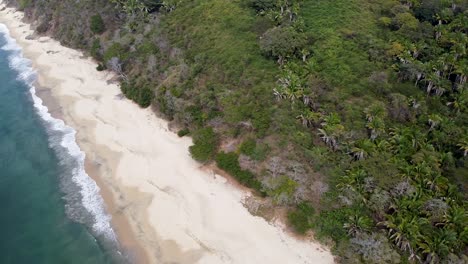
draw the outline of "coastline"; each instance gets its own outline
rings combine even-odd
[[[77,131],[77,143],[86,154],[86,172],[97,182],[109,213],[112,217],[112,224],[123,247],[133,253],[137,263],[163,263],[167,262],[190,263],[334,263],[330,252],[315,242],[304,242],[291,237],[279,226],[268,223],[263,218],[252,216],[242,204],[242,200],[251,194],[229,184],[225,178],[201,169],[199,164],[192,160],[187,149],[192,143],[190,138],[181,138],[169,131],[167,122],[159,118],[149,109],[143,109],[122,97],[118,86],[109,82],[114,76],[108,72],[96,72],[95,63],[83,57],[83,53],[61,46],[58,42],[47,37],[26,39],[32,32],[27,24],[21,22],[22,13],[8,8],[0,12],[0,22],[7,25],[12,36],[23,49],[25,56],[33,61],[33,66],[38,72],[39,95],[43,98],[53,115],[62,119]]]

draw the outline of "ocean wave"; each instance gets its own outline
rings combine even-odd
[[[68,175],[61,184],[65,193],[66,207],[67,215],[73,220],[89,225],[96,236],[103,236],[107,239],[117,242],[116,235],[110,224],[111,217],[106,212],[104,202],[99,192],[100,190],[95,181],[89,177],[85,171],[85,154],[80,149],[76,142],[76,131],[72,128],[66,125],[62,120],[53,118],[47,108],[36,94],[34,83],[37,77],[37,72],[33,69],[31,60],[23,58],[22,49],[10,35],[8,28],[4,25],[0,23],[0,34],[4,35],[7,43],[0,48],[10,52],[8,59],[10,67],[18,73],[18,79],[28,85],[30,94],[35,108],[46,126],[49,137],[49,144],[57,153],[59,157],[61,165],[65,166]],[[78,194],[73,186],[78,187]],[[87,211],[80,210],[81,207]]]

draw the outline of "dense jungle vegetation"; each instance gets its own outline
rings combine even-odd
[[[313,232],[316,238],[330,245],[340,263],[468,263],[468,213],[467,209],[468,159],[468,55],[468,3],[464,0],[123,0],[9,0],[35,22],[37,32],[50,34],[66,45],[84,50],[98,61],[98,70],[111,69],[121,77],[123,93],[143,107],[151,106],[179,129],[179,136],[192,135],[195,144],[189,149],[195,159],[204,163],[214,163],[276,206],[289,208],[288,221],[297,233]]]

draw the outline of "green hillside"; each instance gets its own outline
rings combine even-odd
[[[36,21],[38,33],[52,35],[66,45],[85,50],[99,62],[98,70],[109,69],[121,75],[123,93],[143,107],[151,106],[159,114],[170,120],[181,136],[193,136],[195,145],[190,148],[193,158],[203,163],[214,163],[277,207],[286,208],[291,228],[301,234],[312,231],[316,238],[329,245],[341,263],[467,263],[468,224],[467,197],[468,169],[468,59],[467,55],[468,3],[462,0],[165,0],[10,0],[26,13],[28,19]]]

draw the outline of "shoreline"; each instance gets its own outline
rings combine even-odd
[[[11,8],[7,8],[0,11],[0,23],[4,23],[10,31],[11,37],[15,39],[20,47],[21,46],[24,57],[30,59],[32,63],[32,67],[37,71],[37,79],[34,84],[37,96],[42,99],[43,105],[47,107],[50,114],[53,118],[63,120],[72,127],[76,128],[70,120],[70,116],[66,117],[63,111],[64,105],[73,104],[73,98],[62,97],[60,103],[51,87],[59,86],[61,81],[46,74],[50,67],[44,64],[38,65],[35,58],[42,54],[29,50],[24,46],[33,44],[34,43],[27,44],[24,37],[29,35],[34,36],[33,41],[39,41],[35,33],[29,29],[29,25],[18,18],[23,16],[22,12],[17,11]],[[85,162],[85,170],[88,175],[100,188],[99,193],[102,197],[105,203],[106,212],[111,216],[111,225],[118,238],[118,242],[133,263],[150,263],[148,254],[143,247],[137,240],[128,220],[120,211],[111,190],[107,187],[99,176],[102,173],[100,167],[90,160],[89,153],[86,151]],[[17,16],[15,21],[10,17],[6,18],[4,13]],[[83,149],[79,139],[79,131],[77,131],[77,144]],[[118,160],[119,156],[114,156],[115,160]],[[0,2],[0,8],[4,5]],[[23,29],[23,33],[18,31]],[[93,124],[83,124],[93,126]]]
[[[86,171],[100,187],[100,194],[104,199],[108,214],[112,215],[112,225],[118,236],[120,244],[132,254],[138,263],[163,263],[169,261],[180,263],[300,263],[333,263],[333,255],[316,242],[298,240],[288,235],[279,226],[270,224],[260,217],[252,216],[241,202],[250,194],[230,184],[222,176],[204,171],[199,164],[192,160],[188,152],[191,138],[181,138],[169,131],[167,121],[160,119],[149,109],[143,109],[126,99],[120,98],[120,88],[115,84],[108,84],[113,74],[95,71],[95,63],[83,57],[82,53],[62,46],[47,36],[26,40],[25,37],[32,34],[28,24],[21,22],[22,13],[8,8],[0,12],[0,21],[8,26],[11,34],[22,48],[25,56],[33,61],[33,66],[38,72],[38,93],[50,109],[52,115],[63,120],[77,131],[76,138],[78,145],[86,154]]]

